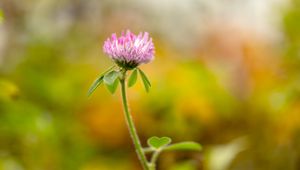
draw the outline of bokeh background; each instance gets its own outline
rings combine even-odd
[[[119,91],[113,97],[102,85],[89,100],[86,95],[89,87],[97,75],[113,64],[102,52],[103,41],[114,32],[119,33],[123,30],[129,29],[136,33],[147,30],[153,38],[156,49],[155,60],[150,64],[141,66],[152,82],[151,92],[147,94],[143,89],[141,82],[129,90],[130,105],[143,145],[149,136],[171,136],[175,142],[189,140],[193,140],[202,144],[204,148],[202,152],[171,152],[162,154],[158,162],[159,170],[300,170],[300,0],[145,0],[0,0],[0,8],[3,18],[0,27],[0,170],[141,170],[124,122]]]

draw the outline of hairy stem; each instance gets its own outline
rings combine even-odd
[[[139,159],[142,165],[144,170],[150,170],[149,167],[148,162],[146,158],[145,154],[142,147],[136,130],[131,114],[130,114],[127,100],[126,93],[126,86],[125,79],[126,71],[124,71],[122,76],[120,79],[121,85],[122,97],[123,107],[127,125],[130,135],[132,139]]]

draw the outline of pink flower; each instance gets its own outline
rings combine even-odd
[[[128,29],[125,35],[123,31],[121,36],[119,37],[114,33],[113,35],[104,42],[103,50],[115,63],[121,67],[129,70],[134,68],[141,64],[144,64],[150,62],[154,57],[154,46],[152,40],[147,32],[143,33],[142,32],[137,35],[133,34]]]

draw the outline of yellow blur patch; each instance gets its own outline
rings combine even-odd
[[[19,88],[12,82],[7,80],[1,79],[0,80],[0,99],[8,100],[17,98],[19,94]]]

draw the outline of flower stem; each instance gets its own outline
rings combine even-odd
[[[150,170],[155,170],[156,168],[156,162],[160,153],[161,153],[161,149],[155,151],[154,152],[151,159],[150,166]]]
[[[149,170],[149,165],[142,147],[137,133],[136,130],[132,117],[129,111],[126,94],[126,88],[125,79],[126,71],[124,71],[122,76],[120,79],[121,85],[122,97],[123,107],[127,125],[130,135],[132,139],[139,159],[142,165],[144,170]]]

